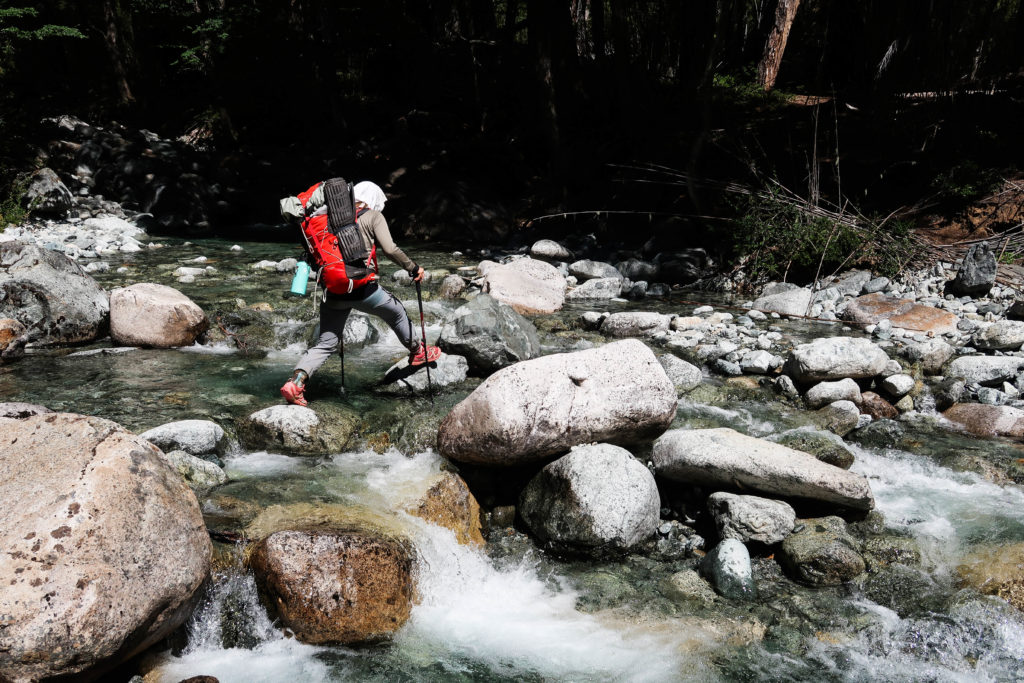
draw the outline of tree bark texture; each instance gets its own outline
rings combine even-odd
[[[772,89],[776,81],[784,52],[791,28],[796,15],[800,0],[778,0],[773,28],[769,34],[761,61],[758,68],[759,83],[763,89],[767,91]]]

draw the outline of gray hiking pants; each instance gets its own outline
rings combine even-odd
[[[348,316],[352,309],[380,317],[395,332],[403,346],[411,350],[417,349],[420,343],[413,338],[413,329],[411,320],[401,303],[390,293],[378,286],[375,291],[361,299],[339,300],[328,300],[320,306],[320,333],[317,343],[306,351],[293,370],[301,370],[311,376],[338,350]]]

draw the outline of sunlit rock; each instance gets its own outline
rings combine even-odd
[[[208,328],[209,324],[202,309],[186,296],[173,288],[153,283],[138,283],[128,287],[114,289],[110,295],[110,330],[112,339],[119,344],[127,346],[148,346],[162,348],[189,346]]]

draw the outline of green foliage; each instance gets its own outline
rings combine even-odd
[[[38,17],[38,12],[35,8],[27,7],[20,8],[0,8],[0,50],[8,52],[16,41],[42,40],[50,38],[73,38],[84,39],[85,35],[75,27],[55,24],[47,24],[31,27],[24,27],[13,24],[26,19],[34,19]]]
[[[997,185],[1001,177],[997,170],[989,168],[983,168],[970,159],[956,165],[939,175],[931,182],[940,194],[969,201],[982,197]]]
[[[27,217],[29,212],[24,206],[24,198],[30,182],[30,175],[27,173],[16,176],[11,184],[7,196],[0,199],[0,232],[9,225],[15,225],[23,222]]]
[[[740,216],[734,225],[733,246],[738,258],[744,258],[750,281],[809,279],[819,274],[828,274],[841,267],[868,266],[877,273],[888,276],[896,275],[907,263],[915,251],[911,224],[897,221],[884,225],[857,227],[829,218],[810,215],[805,207],[772,191],[766,196],[751,196],[740,205]]]
[[[729,73],[716,73],[712,79],[712,86],[715,91],[726,99],[740,106],[767,106],[772,107],[782,105],[787,101],[788,95],[778,90],[765,91],[758,82],[756,74],[753,70],[747,69],[738,75]]]

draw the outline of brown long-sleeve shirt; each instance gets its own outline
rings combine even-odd
[[[418,266],[394,243],[386,220],[380,212],[372,210],[367,210],[359,216],[357,223],[364,241],[364,246],[369,250],[375,242],[379,249],[395,263],[413,275]]]

